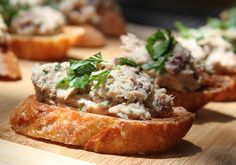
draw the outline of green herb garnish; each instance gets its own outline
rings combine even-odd
[[[213,28],[220,29],[224,30],[227,29],[227,24],[223,21],[219,20],[221,19],[213,18],[209,18],[207,22],[207,24]]]
[[[106,70],[98,71],[98,64],[102,62],[103,61],[101,53],[99,53],[87,59],[80,61],[74,61],[76,60],[70,61],[70,66],[68,70],[68,74],[65,78],[58,82],[57,87],[60,88],[66,88],[71,87],[80,89],[84,89],[92,82],[96,83],[95,84],[94,88],[96,89],[105,83],[105,82],[110,74],[110,70]]]
[[[148,63],[141,66],[144,70],[148,70],[152,69],[156,71],[157,72],[162,72],[165,66],[165,64],[169,57],[172,56],[172,52],[176,42],[174,38],[169,30],[158,30],[158,31],[147,39],[147,41],[146,48],[152,60]]]
[[[25,4],[20,4],[19,2],[19,5],[15,6],[12,5],[10,1],[11,0],[0,0],[0,12],[7,25],[10,25],[13,19],[20,11],[24,11],[28,9],[29,9],[29,5]]]
[[[223,36],[224,40],[225,40],[231,44],[233,48],[233,52],[236,53],[236,44],[234,39],[227,36]]]
[[[212,18],[208,19],[208,25],[214,28],[220,29],[224,30],[232,28],[236,28],[236,7],[235,7],[233,8],[232,8],[227,11],[228,15],[229,16],[225,19],[224,20],[216,18]]]
[[[125,57],[121,57],[117,60],[119,60],[119,64],[122,65],[127,65],[133,67],[137,67],[138,65],[138,64],[134,62],[134,61]]]
[[[177,29],[180,33],[180,35],[184,38],[188,38],[186,39],[193,38],[197,40],[199,40],[205,37],[207,35],[205,34],[199,29],[189,28],[187,27],[182,23],[178,21],[174,23],[176,24],[175,25]]]
[[[102,70],[104,71],[96,72],[92,73],[92,75],[90,75],[90,81],[96,82],[95,83],[94,89],[96,89],[106,82],[107,79],[110,74],[111,70]]]

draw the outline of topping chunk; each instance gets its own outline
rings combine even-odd
[[[53,35],[62,32],[62,28],[65,24],[64,18],[62,14],[54,9],[53,9],[49,7],[33,7],[28,11],[22,12],[14,18],[11,24],[11,29],[14,33],[22,35]]]

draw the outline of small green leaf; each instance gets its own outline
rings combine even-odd
[[[91,81],[95,82],[94,90],[95,89],[96,89],[102,85],[105,84],[106,80],[107,80],[109,75],[110,75],[111,70],[105,70],[97,72],[96,72],[91,75],[90,78]]]
[[[89,75],[85,75],[87,74],[84,75],[80,77],[76,77],[69,82],[69,86],[72,87],[81,89],[85,89],[89,83]]]
[[[69,82],[70,84],[71,79],[73,79],[73,77],[68,76],[64,78],[57,83],[56,87],[59,88],[68,88],[69,86]]]
[[[157,72],[162,72],[165,66],[165,63],[172,54],[173,49],[176,43],[176,42],[170,31],[166,30],[158,30],[158,31],[148,38],[147,41],[146,48],[152,60],[148,63],[147,64],[143,64],[142,67],[144,70],[148,70],[153,69]]]
[[[136,67],[139,65],[132,60],[125,57],[120,57],[119,60],[119,64],[122,65],[128,65],[129,66]]]

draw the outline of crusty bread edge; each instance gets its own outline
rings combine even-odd
[[[213,75],[211,78],[211,82],[214,84],[212,84],[208,87],[202,90],[194,92],[179,92],[171,90],[167,90],[167,93],[173,96],[174,96],[174,102],[175,106],[181,106],[188,110],[190,112],[196,112],[199,110],[210,101],[214,101],[218,98],[222,99],[222,100],[226,98],[229,93],[235,85],[233,80],[231,77],[225,76]]]
[[[24,102],[20,104],[10,116],[10,122],[13,129],[18,133],[36,138],[40,138],[71,145],[79,146],[86,150],[102,153],[117,154],[146,154],[164,152],[170,149],[175,144],[182,139],[189,130],[193,122],[194,114],[188,112],[180,107],[174,108],[174,112],[173,117],[167,118],[162,118],[145,121],[127,120],[113,117],[94,114],[73,110],[58,107],[38,102],[35,96],[29,96]]]
[[[83,30],[81,28],[77,28],[77,30],[71,31],[67,30],[65,26],[62,33],[56,35],[48,36],[23,36],[12,34],[11,34],[9,42],[10,49],[20,58],[32,60],[46,61],[50,61],[61,60],[65,59],[67,51],[73,46],[79,37],[83,34]]]

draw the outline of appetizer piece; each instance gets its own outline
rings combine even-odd
[[[98,25],[98,27],[105,35],[113,37],[118,37],[121,35],[126,33],[126,31],[125,22],[118,7],[115,3],[115,1],[109,0],[110,1],[104,0],[100,0],[100,4],[99,2],[97,6],[97,11],[100,17],[100,21]]]
[[[221,19],[213,18],[210,19],[209,18],[207,27],[208,26],[212,28],[220,30],[225,39],[230,42],[233,46],[234,48],[234,52],[236,52],[236,19],[236,7],[234,7],[230,9],[225,11],[220,15]]]
[[[99,23],[100,19],[100,18],[97,12],[96,13],[96,8],[95,6],[90,4],[87,0],[69,0],[71,1],[66,0],[62,0],[58,2],[57,7],[65,16],[67,20],[68,23],[74,25],[78,25],[83,28],[84,32],[83,34],[78,40],[75,44],[75,46],[88,47],[99,47],[104,46],[106,42],[105,39],[104,35],[98,30],[94,27]],[[76,30],[77,26],[73,26],[69,28],[75,28]]]
[[[113,37],[117,37],[126,32],[125,27],[125,23],[121,15],[121,13],[114,1],[108,1],[100,0],[96,1],[82,0],[59,0],[59,2],[50,1],[49,5],[53,6],[59,10],[64,14],[67,19],[68,24],[73,25],[77,25],[83,28],[85,32],[83,34],[78,40],[75,46],[90,47],[98,47],[103,46],[107,43],[103,34]],[[78,26],[74,26],[75,29]]]
[[[19,68],[18,61],[16,57],[13,52],[11,52],[8,48],[8,40],[7,27],[4,22],[1,15],[0,16],[0,79],[3,80],[16,80],[21,79],[21,74]]]
[[[166,90],[158,87],[152,78],[139,67],[134,67],[126,65],[114,65],[114,62],[103,61],[100,53],[82,61],[74,61],[59,63],[52,63],[37,65],[33,68],[32,81],[35,87],[36,95],[28,97],[23,103],[21,103],[11,115],[10,120],[12,127],[16,132],[29,136],[46,139],[62,143],[81,147],[86,150],[102,153],[119,154],[147,154],[167,151],[183,137],[188,132],[193,122],[194,115],[181,107],[173,107],[173,103],[172,96],[166,94]]]
[[[34,7],[26,11],[19,14],[12,20],[10,28],[11,32],[12,32],[10,44],[11,48],[15,53],[18,57],[33,60],[61,60],[65,58],[67,50],[72,46],[78,38],[83,32],[82,30],[76,30],[70,31],[64,28],[65,22],[62,14],[54,9],[47,7]]]
[[[223,36],[220,30],[215,29],[208,27],[202,27],[197,29],[188,28],[178,22],[177,26],[181,34],[176,38],[184,47],[190,50],[194,58],[200,60],[205,61],[205,67],[211,74],[228,75],[234,79],[235,87],[231,88],[230,92],[224,93],[215,99],[219,101],[234,100],[236,99],[236,94],[234,95],[236,88],[236,79],[234,78],[236,74],[236,58],[233,45],[228,41],[228,39]]]
[[[120,62],[124,61],[123,62],[134,65],[139,65],[150,75],[155,78],[155,80],[158,85],[159,86],[167,89],[167,93],[173,95],[174,97],[175,106],[182,106],[189,111],[194,112],[201,108],[215,97],[220,93],[224,92],[230,88],[234,84],[230,78],[217,76],[211,77],[206,71],[202,62],[194,59],[190,51],[182,46],[179,42],[176,41],[169,31],[164,30],[162,31],[158,31],[147,39],[147,42],[139,40],[136,36],[130,34],[126,36],[122,36],[121,39],[123,43],[124,55],[129,59],[121,58]]]

